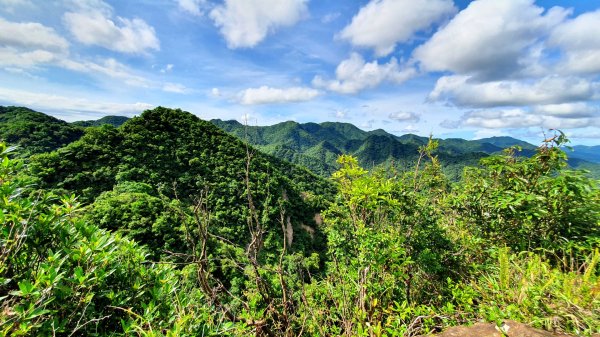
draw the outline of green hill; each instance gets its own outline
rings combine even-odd
[[[111,125],[115,127],[119,127],[120,126],[130,119],[130,118],[122,116],[116,116],[108,115],[110,116],[105,116],[97,120],[77,121],[70,124],[85,127],[92,127],[101,126],[106,124]]]
[[[246,175],[247,151],[251,154],[249,184],[256,207],[261,210],[261,217],[271,219],[270,223],[277,223],[280,205],[288,205],[285,210],[295,235],[294,247],[317,244],[303,228],[303,224],[314,228],[314,216],[319,210],[319,200],[333,193],[332,185],[305,169],[247,147],[241,141],[191,113],[158,107],[130,120],[117,129],[110,125],[88,129],[82,138],[55,152],[39,155],[31,159],[32,170],[40,179],[40,186],[58,191],[81,195],[82,200],[93,203],[91,214],[111,229],[117,229],[121,221],[139,242],[152,242],[157,250],[164,249],[165,243],[174,240],[156,228],[177,226],[177,219],[164,213],[160,198],[181,202],[185,205],[193,205],[201,196],[212,213],[212,220],[221,230],[221,235],[237,242],[245,241],[248,201],[245,179]],[[119,214],[139,213],[133,223],[131,218],[111,219],[111,212],[123,205],[138,209],[120,210]],[[276,236],[281,230],[271,228],[268,234]],[[304,247],[308,253],[312,249]]]
[[[19,152],[21,156],[52,151],[68,144],[80,138],[84,133],[82,128],[33,110],[24,107],[4,106],[0,106],[0,140],[3,140],[12,145],[16,145],[20,148]]]
[[[588,146],[579,145],[571,147],[574,149],[571,151],[567,151],[567,153],[570,157],[582,159],[586,161],[596,163],[600,163],[600,146]]]
[[[405,170],[410,168],[416,162],[419,147],[427,143],[427,138],[409,134],[398,137],[380,129],[368,132],[362,130],[351,124],[333,122],[300,124],[295,122],[289,122],[281,123],[270,126],[245,126],[236,121],[211,120],[211,122],[229,133],[247,141],[265,152],[292,162],[304,166],[321,175],[328,176],[338,168],[334,160],[341,154],[350,154],[356,157],[361,165],[368,167],[372,167],[383,164],[392,165]],[[438,154],[446,172],[454,179],[458,178],[462,169],[466,165],[475,165],[479,159],[490,153],[498,152],[503,149],[490,144],[456,139],[448,140],[439,140],[440,144]]]
[[[428,138],[410,134],[399,136],[392,135],[383,130],[364,131],[351,124],[332,122],[303,124],[291,121],[268,126],[246,126],[236,121],[224,121],[216,119],[210,122],[231,134],[248,142],[267,153],[286,160],[306,167],[323,176],[330,176],[338,167],[334,161],[341,153],[356,156],[361,166],[372,167],[379,165],[393,165],[402,170],[410,169],[418,156],[418,149],[427,143]],[[476,165],[480,159],[501,152],[508,147],[517,146],[521,147],[520,155],[531,157],[537,147],[527,142],[510,137],[491,137],[477,140],[466,140],[458,138],[438,139],[439,146],[436,152],[447,175],[453,180],[459,180],[463,167]],[[578,147],[575,152],[566,151],[570,157],[569,164],[575,168],[584,168],[591,171],[593,176],[600,176],[600,167],[593,160],[595,153],[593,148]]]

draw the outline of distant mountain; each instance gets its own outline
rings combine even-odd
[[[591,162],[596,163],[600,163],[600,146],[590,146],[578,145],[572,147],[573,151],[566,151],[569,157],[582,159]]]
[[[16,145],[20,147],[19,153],[23,156],[27,156],[32,154],[52,151],[68,144],[80,138],[84,132],[82,128],[39,112],[24,107],[6,106],[0,106],[0,140],[3,140],[10,144]]]
[[[399,136],[392,135],[383,130],[364,131],[351,124],[331,122],[319,123],[299,123],[290,121],[268,126],[246,126],[236,121],[224,121],[216,119],[211,122],[229,133],[247,141],[265,152],[294,163],[302,165],[324,176],[328,176],[337,169],[335,161],[340,154],[351,154],[357,157],[362,166],[371,167],[382,164],[392,164],[407,168],[414,164],[418,155],[418,147],[427,144],[428,138],[410,134]],[[447,174],[453,179],[458,179],[464,166],[477,164],[480,159],[494,153],[498,153],[509,147],[516,146],[522,147],[521,155],[530,156],[534,154],[537,147],[524,141],[510,137],[493,137],[476,140],[466,140],[457,138],[439,139],[437,154]],[[586,151],[587,158],[577,157],[567,150],[570,165],[600,172],[600,166],[590,162],[594,155],[593,149],[582,148],[580,152]]]
[[[308,123],[302,124],[290,121],[269,126],[246,126],[236,121],[211,120],[213,124],[242,139],[246,139],[249,143],[268,153],[278,157],[306,167],[324,176],[328,176],[338,168],[334,160],[341,154],[351,154],[357,157],[362,166],[371,167],[382,164],[389,165],[393,164],[398,167],[407,169],[414,165],[418,156],[418,148],[428,142],[427,138],[414,135],[405,135],[398,137],[380,129],[372,131],[364,131],[349,123],[326,122],[322,123]],[[454,178],[458,177],[464,165],[476,165],[479,159],[492,152],[501,151],[501,148],[476,142],[463,140],[447,141],[441,140],[438,155],[448,174]]]
[[[111,116],[106,116],[101,118],[97,120],[77,121],[70,124],[85,127],[93,127],[105,125],[111,125],[115,127],[119,127],[120,126],[130,119],[130,118],[122,116],[115,116],[109,115]]]

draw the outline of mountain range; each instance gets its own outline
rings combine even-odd
[[[373,167],[379,165],[393,165],[401,169],[410,169],[417,159],[419,147],[427,144],[428,138],[412,134],[397,136],[380,129],[369,131],[362,130],[352,124],[336,122],[312,123],[300,123],[289,121],[269,126],[247,126],[235,120],[226,121],[215,119],[210,122],[230,134],[247,142],[262,151],[273,156],[308,168],[319,175],[327,177],[338,168],[336,160],[340,154],[350,154],[356,157],[364,167]],[[68,123],[24,107],[0,107],[0,139],[4,139],[11,143],[18,143],[27,154],[51,151],[66,145],[82,136],[84,128],[108,125],[119,127],[130,119],[122,116],[106,116],[100,119]],[[439,146],[436,152],[448,176],[454,180],[458,179],[464,166],[477,164],[480,159],[494,153],[498,153],[509,147],[520,146],[522,155],[529,156],[535,152],[536,146],[527,142],[511,137],[504,136],[470,140],[457,138],[437,139]],[[578,145],[566,150],[570,165],[575,168],[587,169],[595,176],[600,176],[600,146],[588,146]]]
[[[246,126],[234,120],[225,121],[216,119],[210,121],[227,132],[245,140],[265,152],[304,166],[322,175],[328,176],[336,169],[335,158],[341,154],[352,154],[358,158],[360,164],[366,167],[393,163],[406,166],[412,165],[417,157],[419,148],[428,142],[428,138],[410,134],[397,136],[380,129],[366,132],[351,124],[334,122],[316,123],[298,123],[290,121],[268,126]],[[520,146],[522,155],[529,156],[534,154],[537,146],[509,136],[485,138],[476,140],[466,140],[458,138],[436,139],[440,143],[436,152],[446,172],[452,180],[460,176],[463,166],[476,165],[480,159],[513,146]],[[600,146],[575,146],[572,151],[566,149],[571,167],[588,169],[595,175],[600,172]]]

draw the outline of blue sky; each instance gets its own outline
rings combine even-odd
[[[429,0],[217,0],[142,0],[120,1],[96,0],[0,0],[0,105],[24,105],[69,121],[95,119],[105,115],[134,115],[158,105],[188,110],[205,119],[234,119],[254,125],[267,125],[283,121],[314,122],[333,121],[350,122],[366,130],[381,128],[395,134],[409,133],[470,139],[498,135],[509,135],[538,143],[545,129],[558,128],[566,132],[574,144],[600,145],[600,1],[477,0],[473,1]]]

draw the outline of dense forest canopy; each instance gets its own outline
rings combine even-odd
[[[0,106],[0,140],[17,145],[21,147],[20,155],[25,156],[36,153],[40,153],[52,151],[64,146],[80,138],[83,134],[83,129],[39,112],[34,111],[29,108],[8,106],[9,107]]]
[[[413,336],[439,331],[445,327],[483,320],[499,324],[507,318],[548,330],[585,335],[600,333],[600,183],[582,171],[569,169],[564,135],[556,130],[538,147],[521,144],[530,155],[522,156],[515,147],[487,153],[477,162],[467,154],[474,149],[501,147],[505,139],[492,139],[478,144],[457,140],[424,139],[416,136],[396,137],[380,132],[365,133],[348,124],[284,124],[280,133],[269,134],[264,128],[249,129],[247,140],[268,152],[269,144],[285,143],[292,149],[306,151],[305,158],[335,159],[337,167],[328,180],[258,149],[185,111],[159,107],[124,122],[119,128],[109,124],[81,128],[47,118],[38,124],[52,123],[81,133],[66,143],[55,142],[56,129],[45,127],[50,136],[36,135],[48,148],[29,147],[31,143],[6,138],[15,148],[0,142],[0,336]],[[448,158],[473,160],[456,181],[445,174]],[[19,116],[43,118],[29,110],[14,109],[6,128],[18,130]],[[405,162],[385,166],[391,154],[407,156]]]
[[[419,147],[427,144],[428,138],[410,134],[395,136],[383,130],[364,131],[349,123],[330,122],[320,123],[298,123],[290,121],[269,126],[260,126],[244,125],[236,121],[224,121],[216,119],[211,122],[226,131],[248,142],[265,152],[306,167],[317,173],[328,177],[340,167],[335,163],[340,154],[349,154],[355,156],[363,167],[370,167],[381,165],[394,166],[398,169],[406,169],[416,162]],[[535,155],[536,146],[511,137],[491,137],[474,140],[466,140],[457,138],[437,139],[439,144],[436,153],[443,166],[444,173],[453,180],[460,179],[464,166],[476,166],[479,160],[492,154],[497,154],[510,147],[519,146],[521,150],[519,154],[525,156]],[[570,152],[569,165],[576,168],[583,168],[589,170],[592,176],[600,178],[600,151],[594,147],[576,146]]]

